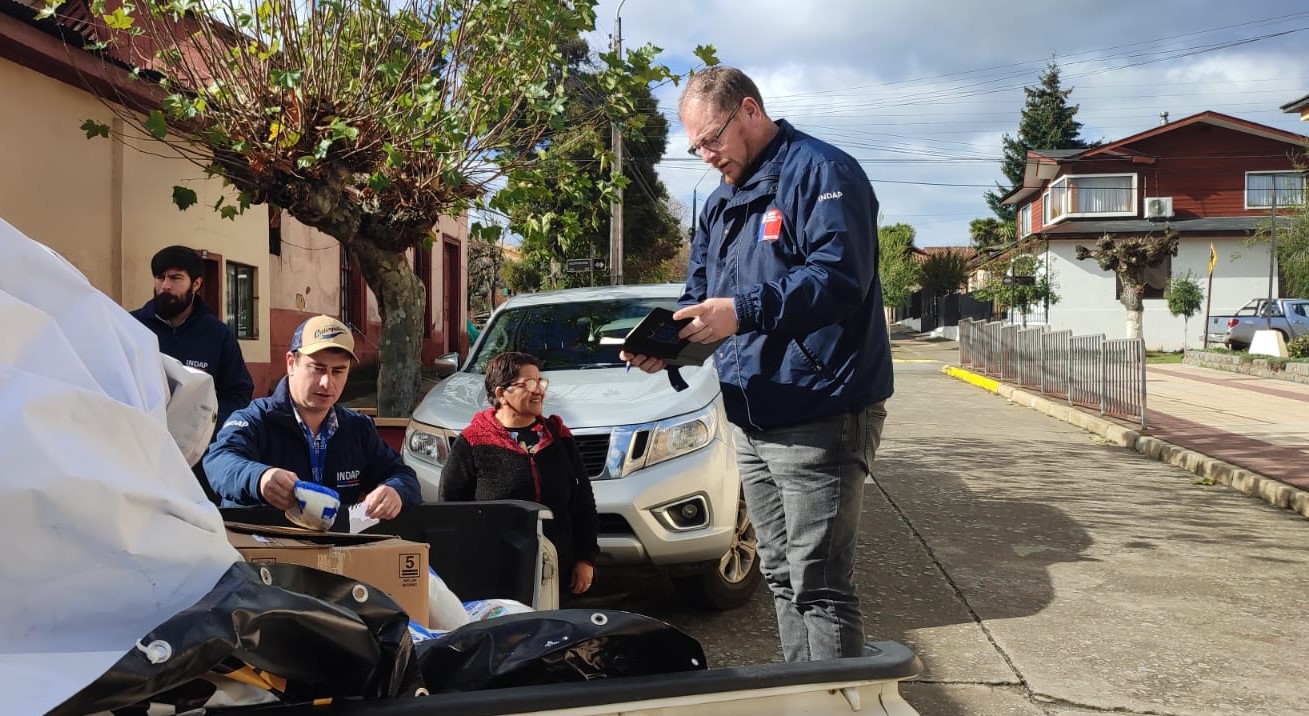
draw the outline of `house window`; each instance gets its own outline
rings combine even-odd
[[[256,339],[258,335],[256,321],[257,295],[256,268],[228,261],[226,265],[227,297],[226,322],[238,339]]]
[[[1043,224],[1051,224],[1058,216],[1058,209],[1052,200],[1052,196],[1050,191],[1046,191],[1042,196],[1043,212]]]
[[[1168,282],[1171,275],[1172,256],[1165,256],[1161,263],[1146,270],[1145,277],[1145,285],[1142,296],[1143,299],[1163,299]],[[1122,292],[1122,285],[1121,278],[1115,272],[1115,288],[1116,296],[1121,300]]]
[[[1019,222],[1020,236],[1023,237],[1030,235],[1032,232],[1032,204],[1027,204],[1022,207],[1019,216]]]
[[[1050,185],[1046,215],[1050,221],[1065,216],[1131,216],[1135,214],[1136,174],[1111,174],[1107,175],[1067,175],[1058,179]]]
[[[1289,207],[1302,204],[1304,200],[1305,177],[1297,172],[1247,172],[1246,177],[1246,209],[1272,208],[1274,196],[1279,207]]]

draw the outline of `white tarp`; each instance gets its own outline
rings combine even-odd
[[[69,263],[0,220],[0,516],[0,711],[17,714],[43,714],[97,678],[154,627],[204,596],[239,555],[227,544],[219,512],[207,500],[167,427],[168,384],[154,335],[91,284]]]

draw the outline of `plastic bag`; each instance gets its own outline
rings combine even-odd
[[[695,639],[662,621],[624,611],[567,609],[511,615],[472,623],[442,636],[415,644],[419,668],[429,692],[456,692],[706,669],[704,651]]]
[[[482,621],[494,618],[516,614],[523,614],[533,611],[532,607],[511,599],[484,599],[465,602],[461,605],[470,622]]]
[[[297,565],[241,562],[233,565],[209,594],[147,634],[105,674],[49,713],[53,716],[74,716],[147,703],[173,705],[179,711],[230,701],[234,690],[215,687],[225,679],[257,685],[258,702],[302,703],[321,698],[386,698],[414,692],[420,687],[406,615],[392,599],[377,589],[361,589],[358,580]]]
[[[459,599],[434,569],[428,566],[428,591],[429,615],[427,627],[437,630],[449,631],[469,623],[470,616]]]

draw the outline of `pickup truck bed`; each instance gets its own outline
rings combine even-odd
[[[513,716],[537,714],[560,716],[597,716],[639,713],[645,716],[741,716],[849,714],[854,711],[872,716],[916,716],[916,711],[898,694],[897,681],[917,676],[922,663],[909,649],[895,642],[876,642],[866,645],[866,656],[814,662],[784,663],[599,680],[585,683],[570,683],[428,696],[410,699],[270,709],[267,713],[279,716]]]
[[[238,712],[274,716],[524,716],[535,714],[558,716],[600,716],[638,713],[647,716],[740,716],[849,714],[853,711],[872,716],[918,716],[915,710],[899,696],[898,682],[920,674],[922,664],[912,651],[895,641],[867,643],[864,656],[814,662],[784,663],[604,679],[583,682],[507,688],[378,701],[340,701],[329,706],[249,707]],[[532,592],[539,584],[539,505],[518,501],[425,504],[395,520],[367,530],[429,543],[430,563],[462,599],[511,596],[530,604]],[[224,519],[249,523],[278,524],[284,520],[281,512],[268,507],[223,509]],[[489,558],[509,568],[486,570]]]

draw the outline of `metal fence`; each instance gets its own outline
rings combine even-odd
[[[1142,428],[1146,427],[1145,343],[1139,339],[1107,339],[1102,335],[1073,336],[1071,330],[1052,331],[1045,327],[1024,329],[1013,325],[962,319],[959,324],[960,364],[965,367],[1016,385],[1021,388],[1033,388],[1043,394],[1067,400],[1071,404],[1099,410],[1101,414],[1139,421]]]

